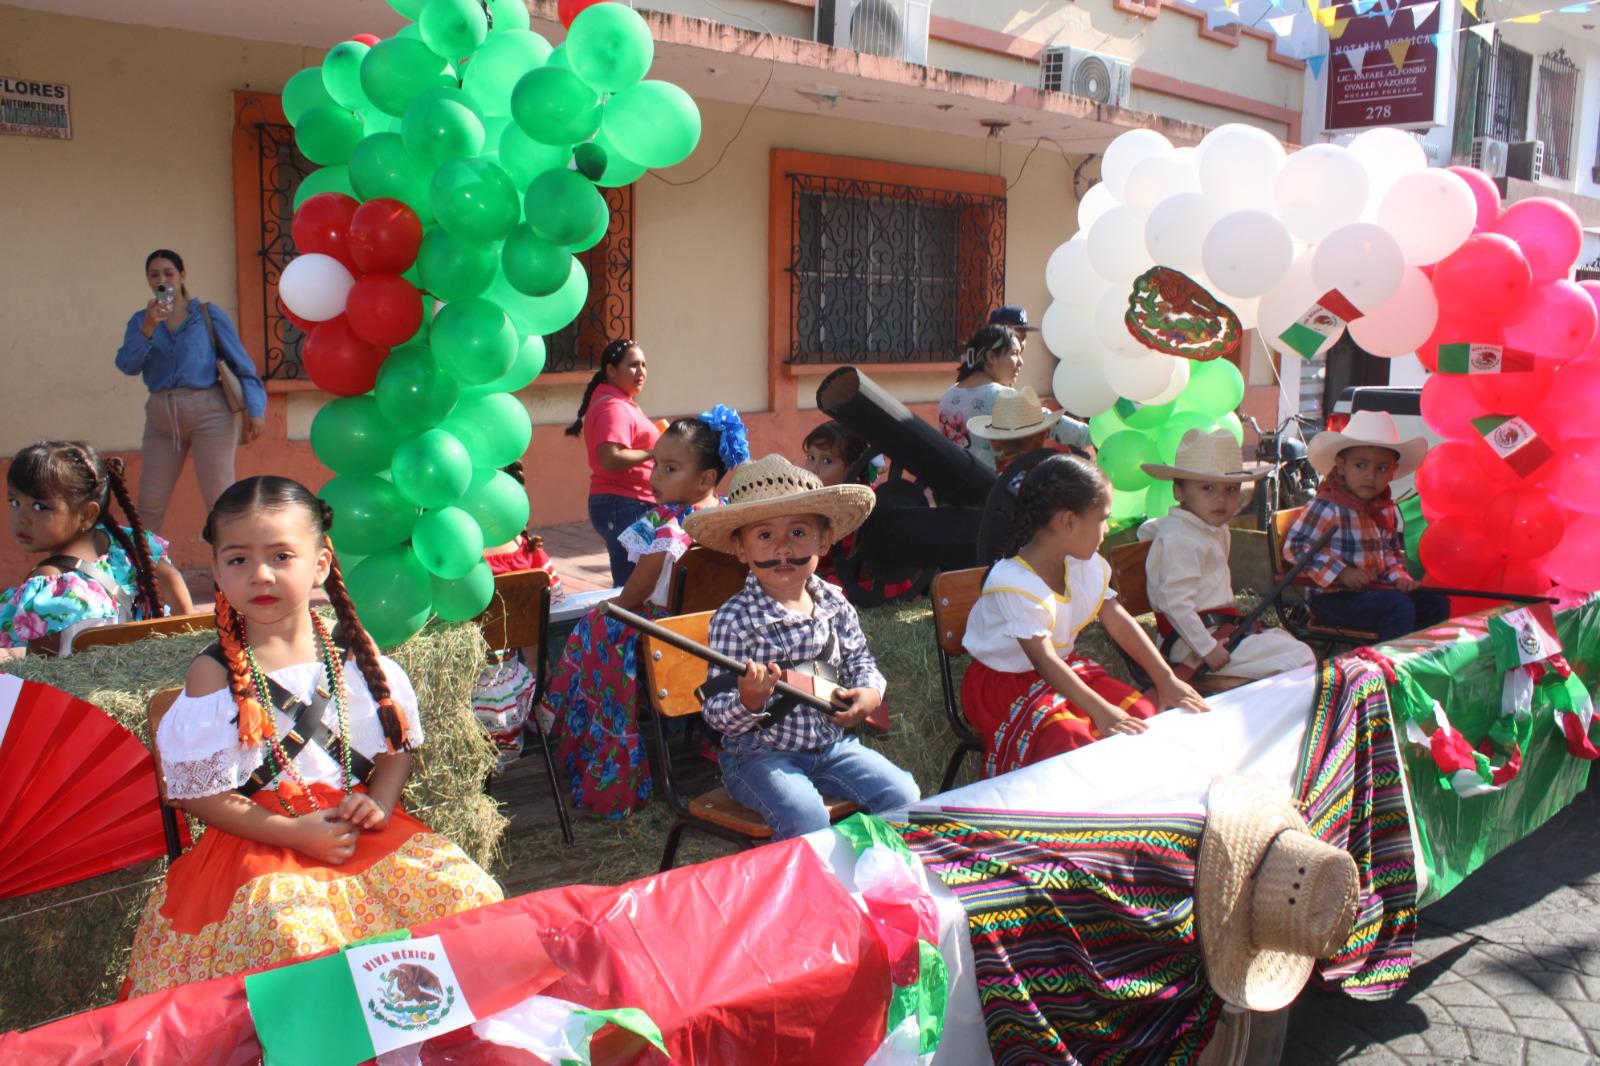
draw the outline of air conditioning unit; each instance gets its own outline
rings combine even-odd
[[[1507,172],[1507,157],[1508,143],[1502,140],[1486,137],[1476,137],[1473,141],[1470,165],[1491,177],[1504,178]]]
[[[1526,141],[1509,143],[1506,155],[1505,176],[1536,182],[1542,180],[1544,145],[1542,141]]]
[[[815,10],[815,36],[817,41],[836,47],[903,60],[921,65],[927,65],[932,0],[817,0]]]
[[[1075,47],[1053,47],[1045,49],[1041,56],[1041,88],[1046,91],[1054,91],[1087,98],[1097,103],[1122,107],[1127,106],[1131,92],[1132,63],[1127,60]]]

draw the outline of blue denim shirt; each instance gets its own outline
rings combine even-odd
[[[243,388],[247,413],[252,417],[264,417],[266,405],[266,393],[253,362],[245,351],[233,323],[221,309],[212,303],[210,309],[220,351],[214,352],[198,298],[190,298],[186,316],[174,334],[165,323],[159,324],[148,339],[139,328],[145,313],[142,309],[129,318],[123,343],[116,356],[115,365],[127,375],[139,374],[152,393],[175,388],[210,389],[218,384],[215,362],[218,355],[226,359],[239,378]]]

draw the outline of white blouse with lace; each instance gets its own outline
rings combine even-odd
[[[231,791],[243,786],[265,757],[265,745],[243,746],[238,740],[237,707],[228,687],[202,697],[181,694],[158,726],[157,744],[171,800],[195,799]],[[387,751],[375,704],[357,665],[349,659],[344,668],[349,701],[350,740],[355,750],[369,758]],[[381,657],[393,700],[406,716],[415,747],[424,739],[414,690],[405,672],[389,658]],[[341,788],[341,768],[333,757],[316,744],[307,744],[292,762],[307,784],[321,783]],[[319,686],[325,686],[322,663],[308,662],[271,672],[269,677],[301,700],[308,700]],[[338,713],[334,700],[328,700],[322,717],[330,731],[338,731]],[[291,717],[274,710],[279,736],[293,728]]]

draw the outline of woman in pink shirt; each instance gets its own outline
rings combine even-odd
[[[622,586],[634,567],[619,544],[618,537],[651,508],[655,501],[650,485],[652,451],[660,431],[643,413],[635,399],[646,383],[646,357],[641,347],[631,339],[619,339],[610,343],[601,355],[600,365],[588,385],[575,420],[565,435],[584,438],[591,472],[588,506],[591,524],[602,537],[608,552],[613,586]]]

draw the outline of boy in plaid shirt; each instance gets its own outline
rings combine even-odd
[[[1321,623],[1376,632],[1381,643],[1442,622],[1449,617],[1448,597],[1421,587],[1407,570],[1399,515],[1390,491],[1391,480],[1413,474],[1428,449],[1424,438],[1401,441],[1392,415],[1384,412],[1357,412],[1343,432],[1323,432],[1314,437],[1309,447],[1311,463],[1323,477],[1317,495],[1291,527],[1282,549],[1286,560],[1295,563],[1328,528],[1337,529],[1332,539],[1303,572],[1322,590],[1309,596],[1311,610]]]
[[[752,568],[744,588],[714,613],[708,638],[712,649],[747,663],[742,676],[713,668],[704,691],[703,716],[724,738],[719,761],[725,784],[734,799],[760,813],[780,840],[828,827],[830,822],[824,796],[842,797],[876,813],[915,803],[920,794],[912,776],[845,733],[880,705],[886,684],[865,641],[856,613],[839,589],[815,576],[817,564],[836,539],[857,529],[871,511],[875,495],[860,484],[823,487],[817,476],[774,455],[735,469],[726,505],[697,512],[685,519],[685,530],[697,543],[734,555]],[[826,713],[775,695],[776,682],[787,673],[814,677],[810,684],[820,695],[836,685],[840,710]]]

